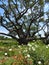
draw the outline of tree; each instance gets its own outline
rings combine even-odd
[[[45,31],[45,27],[44,29],[45,25],[47,26],[48,22],[45,22],[49,19],[45,20],[44,19],[44,13],[45,15],[44,10],[44,0],[0,0],[0,4],[1,2],[0,7],[0,8],[4,10],[4,11],[3,15],[0,15],[0,25],[7,29],[8,30],[8,34],[4,33],[0,33],[1,34],[9,36],[15,39],[20,43],[18,44],[26,44],[30,41],[41,39],[43,40],[44,39],[48,38],[49,34],[48,35]],[[41,34],[38,33],[42,30],[44,31],[44,34],[46,34],[45,37],[41,37]]]

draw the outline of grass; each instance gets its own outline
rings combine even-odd
[[[3,41],[0,42],[0,65],[49,65],[49,44],[47,45],[46,45],[41,41],[40,40],[32,42],[29,42],[28,45],[17,45],[19,44],[14,41],[14,40],[10,42],[8,42],[10,40],[7,40],[7,43],[4,39]]]

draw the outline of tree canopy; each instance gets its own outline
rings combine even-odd
[[[0,25],[4,27],[4,28],[8,30],[8,34],[2,32],[2,34],[0,31],[0,34],[6,35],[11,37],[15,39],[20,43],[18,44],[26,44],[30,41],[41,39],[44,40],[42,39],[47,39],[49,35],[48,32],[45,31],[45,29],[48,25],[49,27],[49,12],[44,12],[44,8],[45,2],[44,0],[0,0],[0,8],[4,10],[4,11],[3,15],[0,15]],[[38,32],[43,31],[44,33],[44,37],[42,36],[40,35],[43,35]],[[47,15],[47,19],[44,18],[44,15]]]

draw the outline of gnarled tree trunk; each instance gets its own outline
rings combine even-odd
[[[20,45],[23,44],[23,45],[27,45],[28,44],[28,40],[27,40],[24,38],[20,38],[18,41]]]

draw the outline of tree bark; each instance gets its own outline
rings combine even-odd
[[[26,38],[22,38],[18,40],[19,44],[21,45],[24,44],[22,45],[27,45],[28,44],[28,40],[24,39]]]

